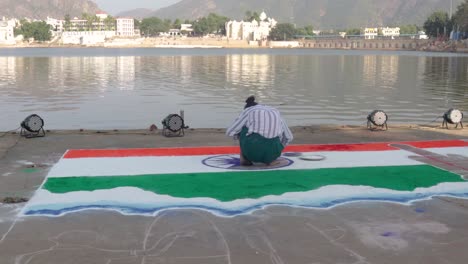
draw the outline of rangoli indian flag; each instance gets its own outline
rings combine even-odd
[[[221,216],[233,216],[247,213],[271,205],[297,206],[311,208],[328,208],[345,203],[359,201],[384,201],[406,203],[441,195],[468,198],[468,183],[462,176],[468,176],[468,142],[460,140],[446,141],[327,145],[297,145],[287,147],[284,155],[270,166],[243,167],[239,165],[239,147],[208,147],[186,148],[132,149],[68,150],[61,159],[51,170],[40,188],[22,211],[24,216],[59,216],[72,212],[87,210],[114,210],[124,214],[153,215],[168,209],[197,209],[206,210]],[[299,152],[303,155],[319,155],[325,158],[319,161],[308,161],[291,154]]]

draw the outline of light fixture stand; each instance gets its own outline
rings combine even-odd
[[[380,110],[375,110],[369,114],[367,118],[367,128],[371,130],[375,130],[378,128],[385,131],[388,130],[388,124],[387,126],[388,117],[386,113],[384,111]]]
[[[44,137],[45,135],[45,131],[43,127],[44,125],[44,120],[39,116],[35,114],[34,114],[25,118],[23,122],[21,122],[21,128],[20,135],[26,138]]]
[[[449,129],[448,123],[449,124],[454,124],[456,129],[460,125],[462,129],[464,128],[463,125],[463,114],[460,110],[456,109],[449,109],[445,114],[444,112],[443,118],[442,127]]]
[[[180,115],[176,114],[170,114],[162,121],[163,129],[162,134],[167,137],[183,137],[185,134],[185,129],[189,128],[189,127],[185,125],[184,120]]]

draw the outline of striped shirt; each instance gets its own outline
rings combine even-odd
[[[226,135],[236,137],[236,139],[244,126],[248,128],[248,135],[255,133],[269,139],[279,137],[281,142],[285,146],[291,142],[294,137],[285,122],[281,117],[279,111],[275,108],[263,105],[257,105],[246,109],[245,109],[229,128],[227,130]]]

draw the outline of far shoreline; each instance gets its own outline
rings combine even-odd
[[[312,41],[302,39],[293,41],[273,41],[257,42],[219,38],[116,38],[107,40],[103,43],[87,44],[63,44],[59,42],[23,42],[15,44],[0,44],[0,49],[44,48],[59,48],[82,49],[98,48],[113,49],[187,49],[241,49],[252,50],[259,49],[263,50],[268,49],[289,49],[322,50],[387,51],[406,51],[448,53],[468,53],[468,40],[457,42],[440,42],[433,40],[410,40],[406,39],[396,40],[363,40],[341,39],[322,40]]]
[[[358,48],[346,49],[348,48],[319,48],[297,47],[249,47],[227,46],[195,45],[191,46],[187,45],[182,46],[173,45],[159,46],[137,45],[127,46],[115,46],[93,45],[61,45],[36,44],[32,45],[0,45],[0,49],[7,50],[36,49],[73,49],[77,50],[84,49],[82,50],[91,49],[125,50],[138,49],[159,49],[163,50],[167,49],[174,50],[206,50],[219,49],[236,50],[234,49],[243,50],[304,50],[327,51],[364,51],[387,52],[430,53],[449,54],[468,54],[468,48],[453,50],[428,50],[404,49]]]

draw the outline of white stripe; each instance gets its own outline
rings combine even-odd
[[[116,206],[144,209],[163,207],[176,208],[185,206],[200,207],[205,208],[210,207],[214,209],[243,211],[254,206],[265,204],[287,204],[291,206],[298,206],[319,207],[323,204],[338,200],[351,200],[356,198],[389,200],[405,198],[412,201],[420,199],[424,196],[429,196],[441,194],[448,194],[459,197],[465,197],[468,192],[468,182],[459,182],[455,183],[444,183],[428,188],[418,188],[413,191],[399,191],[363,186],[333,185],[323,187],[316,190],[305,192],[296,192],[286,193],[282,195],[271,195],[256,199],[241,199],[229,202],[223,202],[210,198],[177,198],[165,195],[160,195],[132,187],[124,187],[107,190],[100,190],[89,192],[85,191],[71,192],[63,194],[55,194],[43,189],[39,190],[33,198],[28,203],[23,210],[22,214],[31,210],[42,210],[47,209],[56,210],[60,210],[77,206]],[[127,212],[120,212],[124,214]]]
[[[58,162],[51,170],[48,177],[96,176],[137,175],[154,174],[201,173],[239,171],[206,166],[201,162],[205,159],[214,156],[165,156],[163,157],[138,157],[116,158],[91,158],[63,159]],[[278,170],[286,170],[312,169],[325,168],[364,167],[387,166],[398,166],[419,165],[423,163],[408,158],[408,156],[414,154],[401,150],[393,151],[368,151],[338,152],[314,152],[309,154],[314,155],[322,155],[326,157],[324,161],[304,161],[297,158],[288,158],[294,161],[293,165]],[[302,153],[306,155],[309,153]]]
[[[442,155],[460,155],[466,157],[464,158],[468,158],[468,147],[448,147],[446,148],[429,148],[424,150],[432,152]]]

